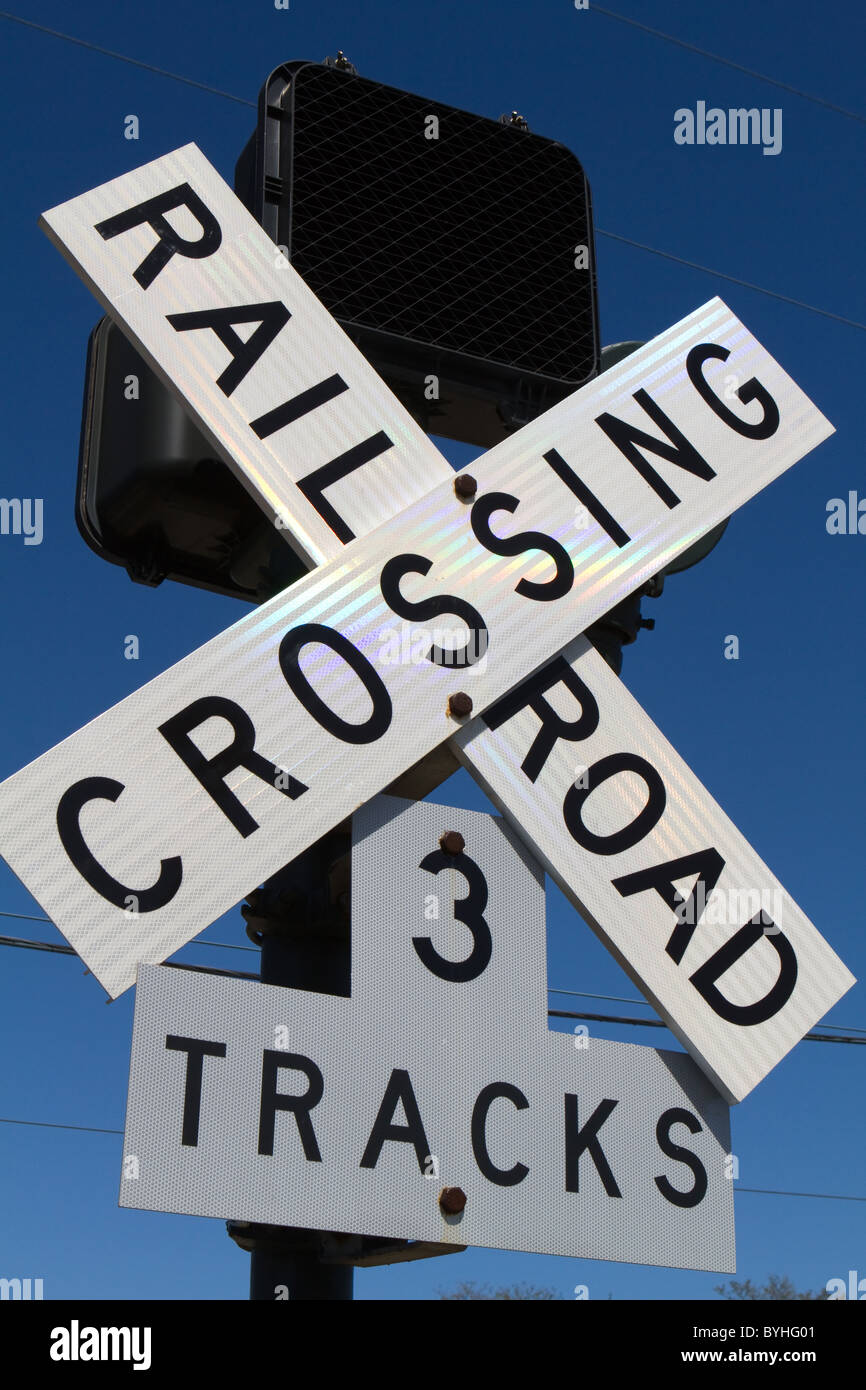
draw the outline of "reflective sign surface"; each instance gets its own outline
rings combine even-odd
[[[550,665],[492,707],[453,741],[479,783],[535,850],[550,873],[730,1102],[740,1101],[855,982],[852,975],[618,679],[598,657],[585,638],[580,638]]]
[[[120,1205],[346,1232],[724,1271],[734,1271],[733,1185],[725,1173],[730,1144],[728,1110],[687,1055],[595,1039],[582,1024],[571,1034],[547,1032],[543,879],[538,867],[501,820],[481,814],[381,797],[353,818],[351,999],[143,966],[138,987]],[[467,1199],[462,1214],[444,1215],[438,1199],[446,1187],[459,1188]],[[438,842],[446,830],[461,832],[465,849],[452,857]]]
[[[160,961],[448,737],[460,726],[448,709],[452,694],[469,694],[476,714],[501,697],[621,599],[826,436],[829,424],[720,301],[714,300],[473,463],[478,494],[463,501],[448,481],[132,695],[0,786],[3,856],[113,995],[130,986],[138,961]],[[745,384],[749,435],[707,384],[733,366]],[[650,464],[637,446],[651,431],[669,457]]]

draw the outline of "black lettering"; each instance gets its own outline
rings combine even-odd
[[[762,1023],[774,1016],[789,1000],[797,982],[798,968],[796,955],[789,941],[779,929],[769,930],[767,912],[762,912],[745,925],[690,977],[691,982],[717,1015],[731,1023],[746,1026]],[[780,961],[780,972],[775,984],[763,998],[748,1005],[734,1004],[720,991],[716,982],[759,941],[764,937],[777,953]],[[769,927],[775,926],[770,918]]]
[[[347,384],[339,374],[333,374],[316,385],[301,392],[251,422],[251,427],[260,439],[267,438],[281,429],[348,390]]]
[[[133,273],[135,280],[146,290],[175,254],[194,259],[206,258],[216,252],[221,243],[221,229],[214,216],[187,182],[96,224],[95,230],[106,240],[145,223],[149,224],[158,236],[158,243]],[[202,227],[202,237],[196,241],[188,241],[175,231],[165,217],[166,212],[185,206]]]
[[[117,907],[126,908],[131,897],[136,900],[136,911],[143,913],[157,910],[167,904],[177,893],[182,881],[182,859],[177,855],[160,861],[160,873],[155,883],[147,889],[136,889],[125,886],[107,872],[95,857],[85,842],[79,823],[80,812],[90,800],[100,799],[116,802],[124,789],[124,784],[106,777],[89,777],[76,783],[62,795],[57,808],[56,820],[59,837],[70,860],[84,879],[98,894]]]
[[[620,549],[628,544],[631,538],[602,504],[600,500],[569,466],[556,449],[552,449],[543,456],[545,460],[561,480],[578,499],[587,511],[606,532]]]
[[[483,871],[464,851],[456,856],[437,850],[428,854],[421,862],[419,867],[435,875],[447,868],[453,868],[463,876],[469,888],[467,896],[454,902],[453,913],[455,919],[465,925],[472,935],[473,945],[469,956],[463,961],[455,962],[445,959],[435,950],[429,937],[416,936],[412,938],[414,949],[425,967],[438,977],[449,982],[462,983],[478,978],[489,964],[492,953],[492,939],[489,927],[483,915],[488,901],[488,886]]]
[[[216,385],[229,397],[274,340],[291,316],[289,310],[279,301],[262,303],[228,308],[179,313],[167,315],[167,320],[176,331],[183,332],[205,328],[212,329],[232,356],[232,360],[217,379]],[[233,324],[255,322],[260,324],[244,342],[235,331]]]
[[[586,786],[570,785],[563,804],[563,816],[572,839],[583,848],[597,855],[613,855],[633,847],[649,834],[663,815],[666,803],[666,792],[663,780],[657,771],[647,760],[636,754],[621,752],[603,757],[588,769]],[[583,821],[583,808],[590,797],[606,780],[621,772],[633,772],[643,779],[648,791],[647,803],[635,819],[617,831],[607,835],[598,835],[588,829]]]
[[[529,1168],[519,1161],[510,1169],[504,1170],[495,1165],[489,1155],[486,1139],[486,1123],[489,1110],[494,1100],[502,1098],[511,1102],[518,1111],[526,1110],[530,1105],[525,1096],[516,1086],[504,1082],[487,1084],[480,1092],[473,1108],[471,1123],[471,1141],[476,1162],[483,1176],[491,1182],[504,1187],[513,1186],[519,1183],[527,1176]]]
[[[556,575],[543,583],[522,578],[515,587],[515,592],[536,601],[550,601],[558,599],[569,592],[574,580],[574,568],[568,553],[558,541],[539,531],[526,531],[510,537],[498,537],[490,530],[489,519],[493,512],[501,510],[513,513],[519,505],[519,499],[504,492],[493,492],[480,497],[473,505],[470,518],[473,533],[481,544],[492,553],[504,557],[513,557],[532,550],[542,550],[556,563]]]
[[[668,437],[668,442],[660,440],[637,427],[604,412],[595,421],[669,509],[679,504],[680,499],[639,451],[642,448],[672,463],[704,481],[709,481],[716,476],[715,472],[695,448],[644,390],[640,389],[632,397]]]
[[[598,1138],[598,1132],[619,1102],[615,1100],[603,1099],[583,1127],[579,1128],[578,1099],[576,1095],[565,1093],[565,1149],[566,1191],[579,1193],[579,1162],[584,1151],[588,1151],[608,1196],[621,1199],[622,1194],[618,1186]]]
[[[284,772],[255,751],[255,730],[251,719],[239,705],[223,697],[209,696],[195,701],[159,727],[159,731],[238,832],[245,838],[259,828],[259,824],[225,783],[225,778],[236,769],[242,767],[293,801],[309,788],[292,776],[283,787]],[[208,759],[190,739],[190,732],[212,717],[225,719],[233,730],[234,738],[227,748]]]
[[[447,650],[434,643],[426,654],[426,659],[437,665],[464,670],[485,655],[488,643],[488,630],[483,618],[473,606],[460,598],[450,595],[441,595],[418,601],[409,601],[400,592],[400,582],[407,573],[427,574],[434,562],[419,554],[402,554],[391,559],[383,567],[380,578],[381,593],[392,610],[405,620],[429,621],[446,614],[453,614],[465,622],[470,630],[470,638],[465,646],[452,650]]]
[[[279,664],[289,687],[310,715],[327,731],[340,740],[352,744],[366,744],[376,741],[388,730],[392,716],[392,704],[387,689],[370,661],[342,634],[324,625],[308,623],[290,630],[282,640],[279,651]],[[372,709],[368,718],[360,724],[349,723],[330,709],[312,687],[299,665],[299,653],[309,643],[318,643],[327,647],[343,659],[359,678],[372,702]]]
[[[672,1141],[670,1134],[671,1127],[678,1123],[684,1124],[693,1135],[702,1131],[702,1126],[694,1115],[682,1108],[675,1107],[663,1112],[656,1126],[656,1137],[660,1148],[668,1156],[686,1165],[694,1175],[694,1185],[688,1192],[682,1192],[672,1186],[666,1176],[656,1176],[654,1181],[662,1195],[671,1203],[683,1208],[697,1206],[707,1193],[708,1181],[706,1170],[695,1154]]]
[[[383,430],[344,452],[298,482],[298,487],[342,542],[347,543],[355,538],[355,534],[329,501],[323,495],[324,489],[340,480],[393,446],[393,442]]]
[[[677,924],[666,946],[666,953],[679,965],[690,942],[709,896],[714,889],[726,863],[715,848],[706,849],[612,880],[612,884],[623,897],[653,889],[674,912],[677,918]],[[674,881],[694,874],[699,875],[688,900],[684,899],[674,885]]]
[[[534,783],[558,740],[563,739],[572,742],[582,741],[593,734],[599,724],[599,709],[593,694],[564,658],[560,656],[487,709],[482,717],[489,728],[496,729],[526,707],[531,708],[541,721],[541,726],[520,768],[530,781]],[[556,684],[563,684],[579,703],[581,713],[577,719],[566,722],[543,697]]]
[[[729,427],[747,438],[761,440],[771,437],[779,427],[780,413],[775,401],[754,376],[736,390],[736,396],[745,405],[757,400],[763,411],[762,418],[754,424],[744,421],[732,412],[714,392],[703,375],[702,368],[705,361],[712,358],[726,362],[730,354],[728,349],[716,344],[700,344],[691,349],[686,360],[687,373],[694,387],[718,417]]]
[[[227,1053],[226,1043],[210,1042],[172,1035],[166,1035],[165,1049],[186,1052],[187,1056],[182,1125],[182,1145],[195,1147],[198,1143],[203,1072],[203,1060],[205,1056],[225,1057]]]
[[[385,1142],[390,1141],[413,1144],[420,1172],[425,1173],[427,1160],[431,1152],[425,1133],[423,1123],[408,1072],[401,1069],[393,1069],[378,1113],[359,1166],[363,1168],[375,1168]],[[407,1123],[403,1125],[394,1124],[394,1118],[398,1104],[402,1104]]]
[[[277,1111],[285,1111],[294,1114],[305,1158],[309,1161],[321,1162],[322,1158],[309,1113],[321,1101],[324,1091],[324,1080],[320,1070],[313,1061],[299,1054],[269,1049],[263,1051],[258,1154],[273,1156],[274,1151],[275,1119]],[[287,1095],[276,1090],[280,1071],[285,1069],[300,1071],[306,1076],[308,1084],[306,1092],[299,1096]]]

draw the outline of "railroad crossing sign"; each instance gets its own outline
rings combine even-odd
[[[735,1258],[728,1108],[688,1056],[547,1030],[543,870],[499,817],[379,796],[352,817],[352,997],[345,998],[152,966],[139,969],[120,1200],[121,1206],[397,1238],[734,1272]],[[447,1216],[439,1205],[444,1187],[460,1189],[466,1207]],[[439,847],[443,831],[460,832],[466,848],[452,856]]]
[[[829,434],[830,425],[720,300],[712,301],[485,455],[457,482],[445,462],[196,148],[189,146],[47,213],[42,223],[155,368],[186,401],[213,443],[318,569],[0,786],[6,858],[112,995],[132,984],[139,961],[160,961],[464,725],[467,693],[477,714],[502,700],[604,612]],[[795,909],[747,931],[744,921],[711,925],[701,903],[697,932],[669,918],[706,891],[714,874],[725,893],[782,891],[704,792],[678,819],[682,842],[667,836],[663,774],[645,754],[661,737],[593,651],[583,649],[577,660],[584,687],[605,701],[599,738],[620,730],[618,769],[608,760],[572,798],[568,844],[538,834],[538,851],[727,1099],[738,1101],[851,985],[853,978],[811,925]],[[542,816],[562,814],[545,781],[526,776],[504,736],[496,736],[494,757],[513,757],[511,791],[494,791],[529,844]],[[543,723],[532,757],[556,776],[563,744],[577,740],[572,680],[559,748],[541,696],[529,708]],[[485,750],[486,725],[474,719],[459,754],[495,790]],[[394,659],[395,637],[436,622],[451,629],[429,630],[417,659]],[[665,909],[654,953],[643,925],[624,903]],[[718,395],[721,372],[739,380],[737,412]],[[593,917],[613,900],[627,927]],[[658,824],[664,855],[642,842]],[[581,713],[579,739],[591,732]]]
[[[453,746],[492,801],[520,831],[553,878],[730,1102],[741,1100],[835,1002],[847,972],[794,901],[618,679],[581,636],[557,658],[456,735]],[[620,797],[605,796],[605,789],[619,777]]]

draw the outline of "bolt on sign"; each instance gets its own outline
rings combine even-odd
[[[352,990],[350,999],[148,965],[139,970],[120,1199],[123,1206],[352,1233],[731,1272],[735,1269],[733,1185],[724,1172],[730,1145],[729,1110],[689,1056],[547,1030],[543,870],[499,817],[387,797],[374,798],[352,820]]]
[[[793,911],[756,940],[752,918],[709,930],[702,903],[695,932],[670,933],[684,879],[746,893],[760,864],[739,836],[717,844],[718,809],[693,779],[675,847],[658,859],[644,841],[680,792],[646,751],[667,748],[652,723],[591,649],[575,657],[581,681],[599,707],[601,738],[620,734],[569,803],[568,836],[539,833],[544,822],[565,814],[566,793],[550,785],[565,749],[589,735],[591,719],[574,720],[573,680],[559,730],[543,712],[560,694],[538,692],[526,717],[543,720],[532,754],[543,776],[528,776],[510,736],[474,718],[507,698],[592,622],[832,432],[829,423],[719,299],[713,300],[472,464],[473,488],[457,477],[197,149],[190,145],[45,214],[44,227],[151,363],[187,404],[215,446],[317,570],[0,786],[4,856],[112,995],[132,984],[139,961],[160,961],[463,726],[462,758],[494,795],[728,1100],[739,1100],[854,981],[810,923]],[[442,622],[453,629],[448,640],[432,635],[419,661],[393,661],[395,630]],[[780,1016],[724,1018],[724,996],[738,1009],[774,1003]],[[659,936],[650,941],[627,902],[652,903]],[[483,751],[494,746],[511,781],[504,798]],[[741,382],[736,412],[718,390],[732,370]],[[611,901],[628,928],[610,921]]]

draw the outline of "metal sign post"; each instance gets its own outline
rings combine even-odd
[[[338,832],[328,836],[253,894],[244,912],[249,936],[261,947],[261,983],[334,996],[350,995],[350,942],[348,904],[338,882],[334,885],[335,870],[348,859],[349,837]],[[229,1220],[228,1231],[240,1248],[250,1252],[250,1298],[257,1301],[343,1301],[353,1299],[353,1265],[322,1260],[322,1234],[295,1226]]]

